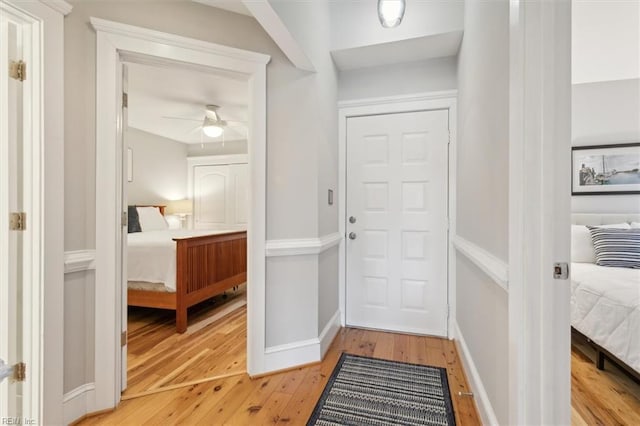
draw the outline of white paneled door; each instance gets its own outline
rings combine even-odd
[[[351,326],[442,336],[447,336],[448,194],[448,110],[434,110],[347,118],[346,289],[346,323]]]

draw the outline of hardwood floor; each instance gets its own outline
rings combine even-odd
[[[224,298],[220,296],[195,306],[189,310],[189,326],[184,334],[177,334],[175,330],[175,315],[173,311],[147,308],[130,307],[128,323],[128,387],[123,397],[128,398],[194,381],[222,375],[246,373],[246,289],[242,285],[237,292],[227,292],[228,297]]]
[[[387,333],[357,329],[341,329],[321,363],[251,380],[246,374],[189,386],[125,401],[113,412],[85,419],[81,425],[135,425],[212,424],[250,425],[271,424],[304,425],[309,417],[327,382],[342,352],[387,359],[446,367],[457,425],[480,425],[473,398],[457,394],[469,390],[454,343],[443,339]]]
[[[607,361],[605,365],[605,370],[601,371],[596,368],[594,362],[596,355],[595,350],[586,344],[574,339],[572,343],[571,361],[572,409],[572,425],[576,426],[589,425],[640,425],[640,385],[628,377],[619,369]]]

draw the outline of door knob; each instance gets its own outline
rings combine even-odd
[[[356,218],[353,216],[352,215],[349,219],[349,223],[353,224],[356,223]]]
[[[356,238],[357,237],[355,232],[350,232],[348,236],[350,240],[355,240]]]

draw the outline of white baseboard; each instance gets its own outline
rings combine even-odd
[[[269,347],[265,348],[265,372],[271,372],[291,368],[300,365],[316,362],[320,360],[320,344],[319,339],[315,338],[307,340]]]
[[[336,311],[331,319],[317,338],[280,345],[265,348],[265,371],[268,372],[281,370],[307,364],[321,361],[340,328],[340,311]]]
[[[78,387],[63,395],[63,409],[64,423],[67,425],[94,411],[95,403],[95,383],[88,383]]]
[[[469,384],[474,395],[474,399],[482,421],[483,425],[499,425],[498,421],[483,384],[479,374],[457,322],[454,322],[455,343],[462,360],[465,372],[470,383]]]
[[[341,327],[340,311],[337,310],[327,324],[321,333],[319,337],[320,347],[320,351],[321,359],[323,358]]]

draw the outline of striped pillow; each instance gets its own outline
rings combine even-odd
[[[640,269],[640,229],[624,229],[602,228],[588,226],[595,250],[596,264],[602,266]]]

